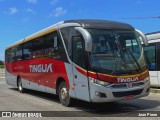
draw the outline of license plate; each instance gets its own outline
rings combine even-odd
[[[123,99],[126,100],[133,99],[134,96],[132,95],[130,96],[124,96]]]

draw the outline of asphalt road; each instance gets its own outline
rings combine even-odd
[[[72,116],[77,118],[78,119],[85,119],[84,116],[89,117],[86,119],[102,119],[102,116],[106,118],[110,117],[112,118],[121,116],[123,120],[128,118],[127,117],[133,116],[137,117],[139,113],[145,113],[157,111],[160,111],[160,94],[156,94],[150,93],[150,95],[149,96],[138,99],[131,100],[127,101],[108,103],[95,104],[82,101],[78,100],[75,100],[75,103],[70,107],[65,107],[60,104],[57,96],[40,92],[32,91],[30,90],[25,93],[19,93],[17,89],[13,87],[6,84],[4,78],[0,78],[0,111],[49,111],[53,112],[47,114],[53,114],[57,112],[61,117],[65,117],[65,119],[70,120],[72,119]],[[159,119],[156,117],[152,118],[155,119]],[[141,119],[147,119],[143,117],[142,117]],[[66,117],[67,115],[71,117]],[[83,117],[84,118],[79,118],[79,117]],[[48,118],[46,119],[50,119],[52,118]],[[149,119],[151,118],[146,118]]]

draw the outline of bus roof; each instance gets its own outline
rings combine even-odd
[[[112,21],[106,20],[97,20],[85,19],[81,19],[79,20],[68,20],[60,22],[48,27],[49,28],[46,28],[27,37],[13,44],[6,48],[7,49],[8,49],[24,42],[25,42],[35,39],[33,38],[37,38],[48,33],[55,31],[57,28],[58,30],[58,26],[60,26],[60,27],[66,24],[71,25],[74,23],[76,24],[76,23],[81,26],[85,28],[93,28],[106,29],[127,30],[134,30],[134,29],[131,25],[124,23]]]
[[[148,40],[148,41],[160,39],[160,31],[156,31],[158,32],[147,33],[146,36]]]
[[[155,31],[157,32],[146,33],[146,35],[150,35],[160,33],[160,31]]]
[[[82,27],[87,28],[93,28],[108,29],[119,29],[123,30],[121,29],[126,30],[134,30],[134,29],[131,25],[124,23],[112,21],[106,20],[101,20],[87,19],[81,19],[79,20],[67,20],[63,22],[66,23],[79,23]]]

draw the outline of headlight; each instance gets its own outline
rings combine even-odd
[[[150,79],[150,77],[146,77],[144,80],[144,83],[147,83]]]
[[[89,77],[89,80],[93,83],[103,86],[107,86],[111,84],[111,83],[99,80]]]

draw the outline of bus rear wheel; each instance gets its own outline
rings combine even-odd
[[[19,77],[18,82],[18,90],[20,93],[24,93],[24,89],[22,85],[22,81]]]
[[[69,95],[69,91],[67,86],[65,82],[63,81],[62,81],[59,86],[59,88],[58,92],[60,101],[62,105],[66,106],[66,107],[71,105],[71,99]]]

